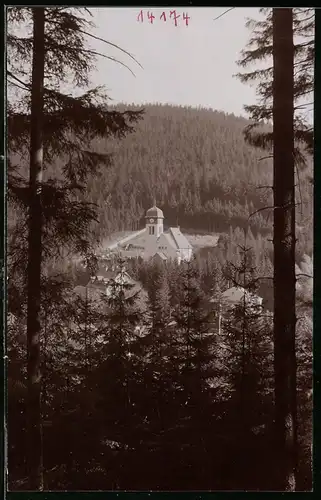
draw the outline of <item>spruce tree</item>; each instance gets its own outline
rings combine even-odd
[[[79,194],[84,193],[87,174],[96,175],[100,166],[110,162],[109,154],[97,154],[92,149],[91,144],[94,137],[123,136],[132,129],[130,124],[138,120],[139,113],[110,111],[106,104],[106,97],[100,89],[88,90],[77,98],[63,93],[62,86],[67,80],[67,74],[79,88],[87,86],[95,52],[86,48],[87,22],[80,9],[56,8],[24,8],[14,7],[8,9],[8,84],[25,93],[20,102],[14,101],[8,103],[9,195],[14,202],[20,206],[23,217],[19,224],[24,228],[17,237],[16,247],[20,247],[22,262],[24,258],[25,237],[28,237],[28,269],[22,270],[28,278],[25,282],[27,295],[28,381],[28,460],[30,489],[39,490],[43,489],[42,458],[40,346],[41,276],[45,261],[61,253],[62,248],[90,257],[91,227],[96,218],[95,208],[88,202],[79,200]],[[22,162],[16,164],[16,159],[29,154],[30,159],[29,182],[26,182],[25,167]],[[64,159],[63,167],[59,170],[55,168],[57,155]],[[16,34],[17,25],[26,28],[27,36]],[[32,34],[28,30],[28,22],[33,28]],[[33,70],[28,73],[30,61]],[[27,231],[23,223],[28,224]]]
[[[274,344],[275,400],[276,419],[275,423],[276,439],[276,455],[279,460],[279,471],[278,490],[295,491],[297,467],[297,425],[296,348],[295,333],[296,329],[295,268],[295,189],[294,156],[294,75],[293,15],[291,9],[273,9],[273,16],[273,171],[274,213]]]
[[[273,111],[272,107],[273,93],[273,43],[272,16],[273,8],[261,8],[259,12],[263,15],[263,19],[259,21],[251,19],[247,20],[247,27],[253,32],[246,48],[242,52],[238,63],[240,67],[249,70],[240,72],[236,75],[241,82],[256,86],[259,104],[246,105],[245,108],[252,122],[244,131],[245,137],[252,145],[271,151],[273,144],[273,133],[267,126],[271,124]],[[294,135],[296,145],[295,156],[299,166],[305,160],[300,145],[309,153],[313,153],[313,129],[303,114],[307,107],[303,104],[305,99],[311,97],[314,89],[314,8],[293,8],[294,63],[294,90],[293,94],[295,106]],[[264,68],[251,70],[249,66],[256,62],[261,63],[267,62]]]
[[[237,448],[231,442],[232,448],[230,452],[235,460],[235,466],[231,466],[231,480],[235,482],[234,488],[247,490],[268,487],[268,483],[264,486],[265,462],[261,460],[262,467],[257,467],[258,457],[262,452],[271,454],[268,444],[273,413],[273,357],[272,334],[272,316],[265,313],[257,299],[258,281],[253,252],[250,247],[239,246],[240,264],[227,263],[226,270],[228,281],[241,291],[241,298],[239,302],[231,304],[222,304],[222,311],[223,319],[220,340],[220,348],[221,366],[224,390],[222,396],[225,401],[226,424],[225,433],[230,434]],[[246,455],[246,460],[244,454],[246,449],[250,450]],[[253,468],[257,469],[253,475]]]
[[[28,387],[27,423],[28,451],[28,473],[31,490],[43,490],[43,454],[41,420],[41,386],[40,363],[40,338],[41,328],[40,324],[41,296],[42,227],[41,187],[43,172],[43,97],[45,58],[45,12],[43,8],[33,10],[33,49],[30,124],[30,136],[29,219],[28,246],[28,281],[27,285],[28,293],[27,317]]]
[[[185,455],[182,460],[186,467],[191,467],[195,459],[198,463],[198,470],[193,467],[193,473],[188,481],[189,487],[196,489],[210,487],[212,460],[209,447],[208,438],[213,419],[214,403],[212,387],[211,383],[216,373],[216,332],[212,331],[211,316],[206,306],[205,296],[200,287],[200,278],[193,262],[182,263],[184,267],[182,275],[183,287],[183,294],[178,307],[173,316],[176,322],[177,348],[182,387],[180,396],[181,408],[177,425],[177,437],[184,443]]]
[[[295,167],[306,164],[306,153],[311,153],[313,149],[313,135],[311,125],[302,117],[300,99],[313,91],[314,27],[314,15],[312,9],[262,9],[266,14],[265,21],[249,24],[255,28],[247,50],[243,51],[240,65],[246,67],[253,62],[273,56],[273,66],[239,75],[242,81],[258,81],[258,94],[261,98],[261,104],[247,107],[254,122],[245,131],[246,138],[254,145],[273,152],[274,236],[274,331],[275,397],[276,419],[275,428],[275,447],[276,459],[280,461],[279,476],[276,480],[276,489],[294,491],[296,478],[297,461],[296,370],[295,334],[296,321],[295,310]],[[273,120],[273,131],[267,129]]]
[[[105,360],[97,371],[97,376],[106,371],[115,381],[103,390],[106,392],[106,401],[110,402],[106,404],[107,414],[106,419],[113,421],[117,431],[118,425],[123,435],[123,439],[126,444],[131,440],[130,430],[134,424],[131,420],[134,411],[133,400],[136,384],[135,366],[138,358],[139,350],[139,334],[136,328],[140,326],[141,316],[136,304],[139,291],[134,293],[134,285],[127,283],[124,277],[124,261],[120,258],[119,263],[120,270],[118,279],[111,279],[107,285],[111,292],[103,299],[106,309],[106,320],[105,325],[101,331],[105,336]],[[114,413],[108,410],[109,404],[113,405]],[[106,379],[106,375],[99,380]],[[118,419],[119,424],[115,424]]]
[[[158,268],[152,280],[150,275],[148,307],[145,316],[146,328],[147,332],[143,340],[146,361],[145,372],[146,381],[150,385],[151,391],[149,395],[151,408],[155,425],[154,431],[158,433],[162,432],[166,426],[170,409],[168,399],[168,394],[171,390],[170,384],[173,356],[175,352],[175,341],[173,330],[170,326],[171,318],[170,292],[166,274],[164,269]]]

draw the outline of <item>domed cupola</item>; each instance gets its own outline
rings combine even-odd
[[[146,222],[146,228],[148,232],[148,235],[153,236],[159,237],[163,232],[163,220],[164,218],[163,211],[154,204],[154,206],[147,210],[145,218]]]

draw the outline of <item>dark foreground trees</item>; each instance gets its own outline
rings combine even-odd
[[[296,349],[296,287],[295,264],[295,177],[294,144],[294,62],[293,17],[292,8],[275,8],[272,15],[273,29],[273,164],[274,226],[273,242],[274,246],[274,361],[275,383],[275,419],[276,457],[280,474],[277,483],[277,489],[283,491],[295,491],[297,467],[297,424]]]
[[[42,449],[40,345],[43,328],[42,317],[44,288],[51,286],[47,267],[56,261],[56,275],[59,264],[68,251],[83,256],[89,264],[92,260],[93,224],[96,219],[96,209],[92,204],[83,199],[88,174],[97,175],[101,166],[110,164],[109,153],[97,153],[90,147],[94,137],[123,136],[133,129],[130,124],[137,122],[140,112],[117,112],[106,107],[107,98],[100,89],[89,90],[76,98],[63,93],[63,86],[68,79],[73,79],[76,87],[87,87],[95,53],[86,47],[86,28],[90,25],[82,13],[82,9],[54,8],[9,8],[8,13],[8,87],[19,91],[9,101],[8,109],[9,181],[9,195],[12,205],[20,217],[10,233],[9,254],[10,270],[20,283],[20,315],[27,325],[28,387],[26,404],[27,418],[27,470],[29,490],[39,490],[43,489],[42,460]],[[30,158],[29,184],[26,180],[24,158]],[[27,268],[25,256],[26,239],[28,243]],[[27,296],[27,309],[23,310]],[[9,310],[13,305],[9,300]]]
[[[270,490],[274,472],[271,424],[273,419],[273,366],[271,340],[272,316],[250,308],[242,302],[225,316],[220,335],[214,311],[217,305],[210,301],[212,294],[204,295],[195,264],[178,269],[183,281],[183,290],[177,289],[177,297],[169,297],[163,279],[155,280],[152,301],[146,296],[144,301],[126,285],[117,284],[115,293],[104,299],[91,284],[74,290],[81,295],[76,301],[71,292],[58,293],[55,304],[52,292],[46,296],[46,316],[43,355],[45,365],[43,370],[44,476],[45,489],[72,490],[199,490],[204,488],[215,490]],[[11,323],[9,340],[10,414],[9,464],[10,489],[26,489],[22,460],[24,453],[23,403],[25,390],[22,386],[24,370],[23,322]],[[299,341],[300,355],[300,389],[302,425],[309,425],[306,381],[309,377],[309,337],[302,328],[302,337]],[[301,464],[307,470],[308,433],[301,429]],[[245,278],[241,283],[255,292],[252,283],[257,279],[248,265]],[[168,322],[168,301],[174,312]],[[162,333],[159,326],[164,320],[166,327]],[[215,298],[226,288],[218,289]],[[175,283],[171,287],[175,294]]]
[[[296,363],[296,285],[295,266],[296,244],[296,218],[302,205],[302,199],[300,195],[301,175],[310,160],[309,155],[313,149],[313,136],[311,123],[302,110],[306,111],[312,103],[305,100],[313,92],[314,30],[314,9],[277,9],[261,9],[266,16],[263,21],[248,23],[255,29],[247,50],[243,51],[240,65],[246,67],[253,61],[273,59],[273,66],[239,75],[242,81],[247,82],[257,81],[258,94],[261,98],[260,104],[246,107],[254,122],[245,129],[245,136],[249,142],[268,151],[273,159],[273,196],[274,306],[274,360],[275,382],[275,451],[278,473],[275,479],[275,489],[293,492],[297,488],[298,474],[298,440]]]
[[[43,490],[42,435],[41,410],[41,383],[40,360],[40,343],[41,327],[40,323],[41,305],[41,273],[42,251],[42,225],[41,188],[43,172],[43,101],[45,54],[45,12],[43,8],[33,10],[33,47],[30,128],[30,158],[29,181],[29,219],[28,242],[28,277],[27,288],[28,292],[27,313],[27,328],[28,398],[26,406],[27,410],[27,435],[28,443],[27,447],[28,455],[27,463],[28,467],[29,485],[31,490]]]

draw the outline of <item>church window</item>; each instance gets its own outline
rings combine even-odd
[[[155,233],[155,227],[154,226],[150,226],[149,229],[149,233],[150,235],[154,235]]]

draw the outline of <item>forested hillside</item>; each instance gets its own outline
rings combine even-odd
[[[266,153],[249,146],[243,138],[243,131],[248,122],[243,118],[211,110],[157,105],[146,105],[143,119],[137,124],[135,133],[129,135],[123,140],[94,140],[94,147],[97,152],[110,151],[113,155],[112,165],[106,169],[101,178],[92,178],[88,186],[88,195],[101,206],[101,237],[111,231],[123,229],[136,229],[144,224],[145,211],[152,203],[155,196],[159,206],[164,210],[166,222],[173,225],[177,224],[186,229],[221,232],[229,232],[229,228],[247,227],[249,214],[261,208],[272,205],[271,185],[272,173],[272,164]],[[298,224],[304,232],[301,239],[306,246],[299,249],[300,253],[311,253],[312,203],[312,187],[309,180],[310,168],[300,173],[300,191],[298,188]],[[252,233],[266,235],[271,231],[272,225],[271,209],[260,212],[251,218]]]
[[[180,225],[185,232],[220,233],[219,243],[216,248],[198,251],[199,265],[210,269],[227,261],[238,262],[239,258],[238,245],[250,246],[254,251],[256,268],[260,276],[272,277],[273,267],[272,225],[273,217],[272,210],[263,208],[272,206],[272,162],[267,153],[252,147],[245,142],[243,132],[248,122],[243,118],[211,110],[158,105],[146,105],[143,117],[135,126],[135,131],[121,139],[114,138],[96,139],[92,140],[92,149],[99,154],[110,154],[110,162],[101,168],[101,173],[89,176],[86,191],[80,195],[86,202],[91,201],[99,205],[99,223],[95,225],[97,239],[102,243],[116,232],[142,228],[145,223],[145,211],[152,205],[155,197],[165,216],[165,225]],[[312,256],[312,211],[313,187],[310,180],[312,167],[307,160],[308,166],[298,172],[297,197],[297,264],[301,263],[305,255]],[[45,176],[56,178],[68,159],[66,155],[55,159],[45,172]],[[260,292],[271,307],[272,283],[270,279],[261,281]],[[12,222],[17,218],[16,208],[9,207]],[[125,107],[138,110],[137,106],[132,105]],[[247,238],[245,242],[243,229],[246,229]],[[123,111],[122,106],[117,106],[117,110]],[[249,220],[249,214],[256,212]],[[27,154],[23,160],[27,163]]]
[[[94,152],[111,154],[111,163],[102,169],[102,174],[89,177],[86,193],[82,196],[99,205],[99,224],[96,232],[100,240],[116,231],[143,228],[145,211],[152,205],[154,198],[165,213],[165,225],[179,225],[184,229],[199,232],[214,232],[231,234],[231,230],[249,227],[249,214],[260,211],[250,218],[250,230],[256,238],[262,236],[268,239],[272,231],[272,212],[261,208],[272,206],[272,191],[269,187],[272,183],[272,160],[263,152],[247,144],[242,134],[248,122],[243,118],[207,109],[158,105],[146,105],[143,117],[135,126],[135,132],[123,138],[94,139],[92,145]],[[312,166],[298,173],[300,181],[297,189],[298,261],[306,254],[312,254],[312,208],[313,190],[310,180]],[[47,175],[52,175],[52,167],[56,178],[62,157],[47,169]],[[125,108],[137,109],[141,109],[132,105]]]

